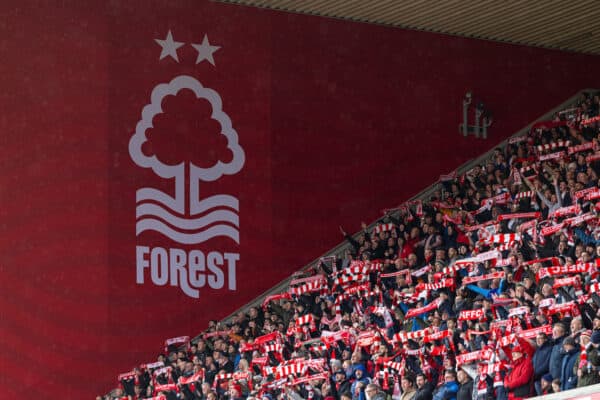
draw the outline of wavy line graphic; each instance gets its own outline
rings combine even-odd
[[[192,204],[191,207],[193,215],[197,215],[217,207],[226,207],[234,210],[239,211],[239,201],[235,196],[220,194],[208,197],[199,201],[192,200]],[[148,201],[157,202],[165,206],[169,209],[181,215],[184,215],[183,203],[158,190],[150,188],[144,188],[138,190],[136,194],[136,202],[137,204]]]
[[[227,207],[239,211],[239,201],[236,197],[229,195],[225,195],[221,194],[219,195],[214,195],[206,198],[199,201],[192,200],[192,214],[196,215],[217,207],[222,206]]]
[[[183,230],[199,230],[215,223],[220,222],[229,223],[239,228],[239,217],[235,212],[227,210],[219,210],[213,211],[201,217],[193,219],[188,219],[175,216],[162,207],[156,204],[144,203],[136,207],[136,220],[146,216],[159,218],[175,228],[179,228]]]
[[[239,244],[239,230],[229,225],[221,224],[212,226],[202,231],[187,233],[179,232],[170,227],[162,221],[154,218],[149,217],[139,220],[136,224],[136,235],[140,235],[143,231],[155,231],[162,234],[170,239],[182,244],[198,244],[219,236],[224,236],[230,238]]]
[[[178,190],[183,188],[183,186],[180,188],[176,188],[176,197],[174,198],[167,194],[159,190],[152,188],[142,188],[137,190],[136,195],[136,204],[144,201],[155,201],[164,205],[173,211],[183,215],[185,212],[184,205],[184,194],[183,190]]]

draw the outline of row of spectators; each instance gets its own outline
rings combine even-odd
[[[313,269],[295,275],[287,292],[266,297],[263,305],[238,314],[228,325],[215,322],[198,338],[183,337],[166,340],[164,353],[153,363],[141,365],[119,377],[120,387],[105,398],[128,399],[362,399],[517,399],[572,389],[600,382],[600,301],[599,290],[600,236],[598,213],[600,207],[599,96],[588,94],[573,108],[557,114],[554,120],[535,124],[528,135],[512,138],[505,147],[495,149],[489,161],[461,175],[454,173],[441,177],[440,189],[430,200],[409,202],[387,211],[372,230],[364,224],[361,233],[352,237],[339,227],[349,245],[344,255],[323,258]]]

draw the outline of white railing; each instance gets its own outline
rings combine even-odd
[[[586,386],[579,388],[574,389],[567,391],[561,392],[540,396],[529,398],[529,400],[600,400],[600,384],[596,384],[594,385]]]

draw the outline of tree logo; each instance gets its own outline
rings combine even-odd
[[[151,168],[153,172],[162,178],[175,180],[174,196],[154,188],[139,188],[136,193],[136,236],[145,231],[155,231],[180,244],[198,244],[219,236],[230,238],[239,244],[239,202],[236,197],[225,194],[213,195],[204,199],[200,198],[200,180],[207,182],[215,181],[225,175],[234,175],[243,168],[246,154],[238,142],[238,136],[228,115],[223,111],[221,98],[215,90],[203,86],[195,77],[180,74],[169,82],[156,85],[152,91],[150,103],[143,107],[140,119],[129,142],[129,153],[133,161],[141,168]],[[147,149],[149,140],[149,132],[155,130],[157,120],[164,116],[165,103],[170,96],[184,95],[191,93],[194,101],[201,101],[210,105],[210,114],[207,123],[216,130],[216,141],[223,142],[232,159],[225,161],[220,159],[210,160],[211,165],[203,165],[207,160],[196,161],[185,157],[176,160],[169,154],[160,154],[161,146],[151,146],[150,155]],[[166,144],[178,138],[169,136],[171,132],[163,133],[167,139]],[[215,132],[201,132],[193,132],[194,135],[214,135]]]

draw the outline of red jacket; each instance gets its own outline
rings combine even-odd
[[[529,397],[529,392],[534,372],[532,361],[529,357],[522,356],[522,357],[512,364],[513,368],[505,377],[504,381],[504,385],[509,394],[509,399],[517,399]]]

